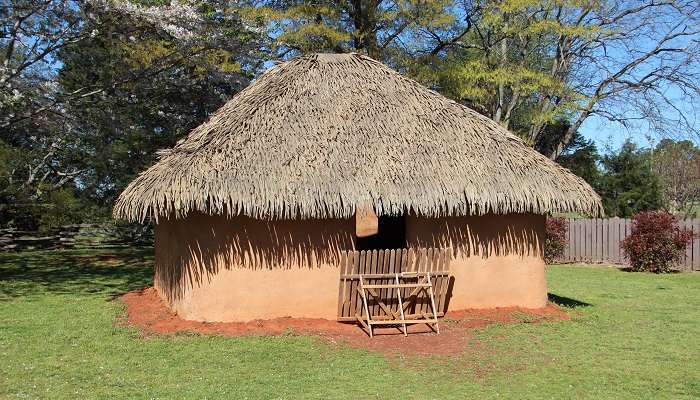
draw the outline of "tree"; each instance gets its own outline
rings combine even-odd
[[[688,118],[691,114],[683,110],[683,97],[688,96],[697,97],[700,93],[697,69],[700,65],[700,6],[698,2],[679,0],[639,2],[618,0],[600,3],[591,2],[572,16],[569,32],[559,33],[551,72],[553,77],[562,77],[570,82],[577,96],[569,97],[546,91],[537,107],[541,115],[556,113],[561,104],[574,113],[573,123],[557,148],[549,156],[556,159],[586,119],[594,114],[625,126],[642,119],[657,132],[666,133],[680,126],[697,135],[698,130]],[[532,126],[528,133],[532,139],[541,133],[541,123]],[[672,96],[673,91],[683,94],[679,98]],[[586,28],[581,36],[580,28]]]
[[[434,52],[417,50],[408,64],[412,74],[425,83],[468,105],[518,133],[531,144],[541,143],[547,126],[561,119],[569,121],[569,127],[556,145],[547,150],[547,156],[555,160],[572,140],[584,121],[595,115],[631,128],[644,123],[651,131],[663,133],[680,129],[697,135],[698,129],[693,120],[693,108],[685,103],[685,98],[697,98],[700,94],[700,7],[697,1],[677,0],[639,2],[626,0],[589,1],[571,0],[473,0],[460,3],[465,20],[455,19],[456,25],[451,31],[462,31],[458,39]]]
[[[652,169],[651,156],[650,151],[638,148],[634,143],[627,141],[623,145],[619,152],[605,155],[602,160],[603,172],[596,191],[601,195],[606,214],[610,216],[629,217],[638,212],[648,210],[657,210],[663,206],[659,181]]]
[[[654,171],[659,177],[664,204],[666,205],[670,212],[682,212],[689,213],[693,207],[700,201],[700,150],[693,142],[686,140],[677,142],[669,139],[664,139],[655,148],[652,155],[652,166]]]
[[[26,120],[42,113],[61,113],[56,107],[56,87],[52,84],[55,73],[53,55],[62,48],[72,43],[79,42],[90,35],[80,27],[85,16],[76,2],[65,0],[45,0],[41,1],[23,0],[13,0],[0,7],[0,28],[3,33],[0,39],[0,127],[5,128],[14,123]]]
[[[76,2],[64,0],[52,0],[37,1],[15,0],[4,3],[0,10],[0,28],[3,33],[0,37],[0,147],[5,155],[3,169],[0,173],[0,197],[7,202],[26,202],[41,197],[44,191],[60,189],[82,172],[69,162],[76,157],[74,151],[65,145],[72,140],[72,122],[65,118],[65,111],[59,104],[59,89],[55,83],[56,61],[54,57],[57,51],[69,45],[86,39],[90,35],[80,27],[85,16]]]
[[[599,166],[601,158],[596,145],[593,141],[585,138],[579,133],[577,133],[558,158],[556,162],[568,169],[575,174],[581,177],[592,186],[596,187],[600,178],[600,173]],[[566,133],[570,127],[570,123],[565,120],[558,120],[545,126],[545,134],[541,135],[539,142],[535,144],[535,148],[539,149],[542,153],[547,154],[553,147],[557,146],[561,139]]]
[[[276,47],[281,57],[308,52],[362,52],[376,59],[398,66],[397,61],[402,60],[407,53],[415,49],[431,51],[444,44],[437,44],[434,35],[439,32],[445,42],[456,41],[464,32],[455,30],[455,20],[459,18],[454,12],[454,3],[449,0],[427,0],[419,2],[412,1],[362,0],[333,1],[317,0],[285,0],[265,2],[262,11],[268,18],[270,30],[276,41]]]
[[[109,202],[131,176],[153,160],[156,147],[168,147],[248,82],[262,64],[260,53],[265,47],[254,21],[244,21],[242,5],[231,6],[227,1],[179,1],[163,5],[147,6],[135,2],[96,0],[81,2],[48,0],[44,1],[14,1],[2,9],[3,35],[0,39],[0,48],[5,56],[0,74],[0,127],[2,134],[0,145],[5,155],[0,176],[0,193],[6,214],[1,223],[29,226],[37,225],[37,215],[19,218],[18,209],[30,210],[32,205],[67,197],[50,193],[56,191],[90,197],[93,202]]]
[[[200,124],[234,94],[247,85],[259,66],[256,53],[261,45],[259,38],[244,27],[236,9],[214,8],[214,3],[207,3],[196,15],[207,15],[198,20],[197,32],[183,33],[177,29],[175,37],[169,32],[172,28],[159,28],[162,18],[154,22],[138,15],[150,16],[153,12],[142,10],[135,16],[132,9],[97,9],[95,13],[100,28],[89,41],[74,45],[59,53],[63,66],[59,74],[59,83],[67,92],[91,85],[101,88],[99,94],[69,102],[67,107],[79,122],[78,130],[83,133],[82,145],[90,159],[81,180],[84,193],[101,202],[110,204],[133,177],[155,161],[157,150],[171,147],[191,130]],[[94,22],[88,20],[86,29],[98,30],[89,26]]]
[[[564,151],[557,159],[558,163],[583,179],[594,187],[598,186],[601,178],[601,174],[599,168],[599,164],[601,161],[601,157],[595,144],[592,140],[585,139],[582,135],[577,134]]]

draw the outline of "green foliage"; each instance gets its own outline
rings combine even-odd
[[[641,70],[650,66],[643,61],[604,85],[604,77],[631,60],[628,53],[606,49],[632,48],[624,27],[647,18],[650,22],[636,27],[653,39],[659,34],[645,29],[693,7],[662,3],[636,9],[632,3],[577,0],[498,0],[457,2],[453,0],[348,1],[290,0],[254,2],[141,0],[121,2],[14,1],[0,13],[5,34],[0,40],[0,54],[6,55],[14,24],[19,23],[26,46],[15,46],[9,69],[0,69],[0,122],[21,121],[3,127],[3,140],[0,144],[0,226],[34,227],[51,226],[63,221],[108,217],[112,202],[129,181],[156,160],[156,150],[172,146],[251,80],[272,60],[310,52],[362,52],[382,61],[447,96],[499,122],[547,156],[555,157],[562,143],[568,145],[558,161],[600,190],[610,215],[628,215],[639,209],[659,207],[656,184],[662,192],[662,204],[672,210],[690,209],[699,202],[700,172],[698,151],[685,144],[660,144],[652,163],[658,182],[610,159],[601,159],[593,144],[571,134],[587,116],[586,105],[594,112],[614,113],[596,102],[630,92],[629,88],[646,87],[645,94],[666,92],[657,82],[680,86],[690,94],[697,86],[691,76],[682,74],[686,63],[672,67],[668,58],[652,82],[637,82]],[[85,209],[82,215],[54,212],[64,207]],[[2,75],[24,65],[26,70],[14,76]],[[683,54],[687,49],[669,49],[664,54]],[[29,9],[31,18],[20,18]],[[149,6],[161,7],[161,15]]]
[[[24,230],[37,230],[44,233],[63,224],[86,222],[95,222],[108,218],[108,216],[95,211],[92,205],[86,205],[84,200],[77,198],[74,188],[62,188],[44,191],[39,197],[29,196],[24,197],[18,196],[7,198],[0,208],[0,214],[3,218],[0,227],[5,228],[9,227]]]
[[[50,191],[45,197],[44,209],[39,214],[39,231],[48,231],[53,228],[70,223],[81,221],[84,214],[79,201],[76,197],[74,191],[66,188]]]
[[[595,188],[600,184],[601,174],[599,167],[601,157],[595,144],[592,140],[586,139],[581,135],[577,134],[567,147],[564,152],[557,158],[557,162],[578,176],[582,178],[588,183]]]
[[[112,296],[151,284],[152,252],[138,249],[116,249],[102,252],[56,251],[0,254],[0,346],[4,360],[0,365],[0,398],[230,398],[263,399],[276,398],[347,399],[349,391],[359,398],[393,397],[411,399],[513,398],[524,399],[692,399],[700,396],[700,346],[696,346],[700,329],[700,275],[693,273],[659,275],[623,272],[613,268],[548,267],[547,276],[551,299],[569,311],[572,321],[499,324],[469,331],[469,340],[455,339],[455,351],[448,356],[387,356],[333,342],[331,338],[292,335],[276,337],[235,337],[190,334],[168,335],[146,335],[123,325],[123,305]]]
[[[572,140],[566,147],[563,152],[556,160],[557,163],[568,169],[573,173],[582,178],[602,195],[599,189],[600,184],[603,173],[600,168],[601,158],[596,145],[593,141],[585,138],[580,133],[576,133]],[[535,148],[545,154],[551,152],[553,147],[557,145],[570,126],[568,122],[564,120],[559,120],[555,122],[547,125],[544,129],[546,134],[542,135],[540,141],[535,144]]]
[[[112,26],[103,21],[102,30],[89,42],[83,42],[69,47],[60,53],[63,65],[59,78],[61,85],[69,91],[92,85],[110,86],[110,82],[122,82],[122,84],[99,95],[99,101],[95,102],[92,98],[72,102],[69,109],[80,118],[80,129],[86,133],[82,143],[90,168],[83,176],[84,193],[97,201],[110,204],[133,177],[155,161],[155,154],[158,149],[172,147],[176,141],[203,121],[247,81],[241,75],[241,66],[230,52],[223,49],[180,49],[177,42],[152,32],[147,25],[123,25],[122,21],[114,21]],[[173,58],[183,58],[172,65]]]
[[[557,63],[554,50],[562,37],[574,41],[591,37],[600,29],[595,26],[582,25],[574,19],[565,18],[560,15],[575,15],[592,6],[589,2],[569,1],[507,0],[480,2],[478,7],[467,8],[466,12],[471,25],[456,46],[446,46],[439,52],[406,61],[408,73],[420,81],[434,87],[446,95],[469,106],[501,123],[530,141],[537,138],[529,136],[529,132],[535,124],[546,125],[569,119],[575,114],[583,97],[573,87],[571,82],[564,78],[565,72],[557,72],[552,65]],[[556,100],[557,107],[543,107],[543,96]]]
[[[18,149],[5,143],[4,141],[0,140],[0,228],[15,227],[18,225],[23,228],[25,222],[31,214],[29,210],[24,206],[28,201],[29,196],[20,184],[14,182],[15,170],[21,166],[21,154]]]
[[[37,188],[27,186],[26,181],[16,181],[18,169],[23,168],[30,154],[21,152],[19,148],[7,144],[0,139],[0,228],[38,229],[47,230],[58,224],[72,221],[82,211],[75,196],[74,191],[69,188],[55,190],[49,182],[41,182]]]
[[[276,39],[273,47],[282,55],[315,52],[348,52],[353,51],[364,52],[374,58],[390,63],[406,57],[410,50],[402,45],[399,39],[407,40],[420,47],[418,36],[420,32],[448,30],[453,27],[456,19],[454,4],[451,0],[430,0],[418,2],[410,0],[403,0],[390,3],[375,0],[363,2],[351,1],[334,2],[323,0],[286,0],[281,2],[273,1],[264,2],[257,14],[265,16]]]
[[[41,38],[39,45],[52,49],[10,87],[21,90],[18,101],[7,104],[0,95],[1,123],[10,115],[18,121],[3,127],[3,137],[0,149],[0,226],[12,226],[24,229],[49,229],[57,224],[109,217],[113,200],[132,178],[154,162],[156,150],[172,146],[246,84],[257,71],[262,45],[260,27],[254,22],[242,22],[243,5],[222,1],[171,2],[158,0],[141,2],[14,2],[13,17],[2,21],[5,27],[14,17],[22,25],[21,13],[32,14],[32,32],[40,32],[50,18],[51,26],[70,26],[70,36]],[[27,105],[28,96],[40,89],[39,100]],[[37,47],[30,59],[36,57],[44,47]],[[23,114],[36,112],[36,116],[21,118]],[[8,41],[0,38],[0,48]]]
[[[277,39],[277,45],[297,50],[302,53],[321,51],[345,52],[351,48],[352,34],[346,30],[341,21],[342,10],[338,3],[326,2],[311,2],[304,1],[288,3],[284,8],[268,14],[271,18],[279,21],[282,32]]]
[[[605,155],[602,160],[603,172],[597,190],[603,199],[606,215],[611,216],[629,217],[641,211],[660,209],[663,205],[658,177],[652,170],[650,154],[650,150],[640,149],[634,143],[627,141],[622,147],[619,153]]]
[[[594,187],[602,198],[607,216],[629,217],[638,212],[646,210],[666,209],[676,213],[692,213],[694,206],[697,202],[700,184],[700,151],[689,141],[676,142],[666,138],[654,149],[643,149],[630,142],[626,142],[617,152],[611,151],[604,156],[600,155],[595,144],[580,135],[576,135],[557,162],[585,180]],[[547,127],[549,131],[547,136],[556,142],[558,136],[568,127],[564,124],[558,128],[555,124]],[[538,143],[546,153],[549,143]]]
[[[91,202],[84,199],[74,186],[56,187],[50,182],[42,182],[36,187],[29,187],[24,181],[16,182],[16,170],[23,167],[27,161],[27,154],[0,141],[0,228],[16,228],[22,230],[39,230],[44,232],[63,224],[87,221],[97,221],[109,216],[109,212],[103,212]]]

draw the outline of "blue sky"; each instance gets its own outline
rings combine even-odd
[[[671,137],[663,135],[653,130],[646,122],[642,121],[633,127],[625,127],[619,123],[611,122],[604,118],[594,114],[587,118],[579,130],[583,136],[594,141],[601,152],[606,152],[609,150],[618,150],[624,142],[628,139],[643,147],[655,146],[658,142],[667,137],[676,140],[691,140],[700,146],[700,137],[695,136],[691,133],[685,132],[679,127],[677,135]],[[700,127],[700,115],[697,109],[698,103],[700,99],[691,99],[678,96],[674,102],[686,115],[696,128]],[[669,124],[677,116],[669,111],[667,111],[665,116],[669,118]],[[677,91],[670,88],[669,91]]]
[[[620,148],[625,141],[629,139],[641,146],[646,147],[651,146],[661,138],[654,138],[649,134],[644,134],[638,131],[632,132],[620,125],[609,121],[603,118],[593,115],[586,119],[579,131],[583,136],[594,141],[601,152],[606,152],[608,148],[615,150]]]
[[[628,91],[629,95],[624,95],[599,104],[597,108],[608,111],[617,117],[626,118],[629,126],[624,126],[618,122],[612,122],[601,116],[593,115],[586,119],[579,131],[584,137],[591,139],[596,143],[600,151],[617,150],[628,139],[643,147],[654,146],[665,137],[676,140],[691,140],[700,146],[700,111],[700,99],[693,91],[672,82],[676,79],[672,78],[659,80],[657,88],[639,93]],[[606,47],[605,52],[610,61],[600,64],[614,71],[636,57],[640,57],[646,52],[652,50],[657,43],[646,36],[642,36],[631,43],[623,43],[617,47]],[[675,54],[650,59],[628,72],[623,78],[627,80],[636,81],[658,68],[685,64],[686,56],[681,53]],[[667,43],[666,48],[693,48],[698,36],[688,38],[682,37]],[[686,79],[694,83],[700,73],[697,62],[693,60],[685,70]],[[592,71],[591,79],[595,81],[605,79],[610,72],[599,69]],[[658,121],[656,127],[649,121]],[[660,117],[648,119],[650,115]],[[626,46],[636,46],[631,49]]]

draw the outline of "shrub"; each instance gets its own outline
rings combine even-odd
[[[566,220],[561,218],[547,218],[546,223],[544,257],[546,263],[552,263],[561,258],[568,241],[567,237],[568,227]]]
[[[680,260],[688,243],[694,235],[688,230],[679,228],[677,224],[678,220],[674,215],[661,211],[644,211],[633,216],[631,234],[620,244],[630,262],[632,270],[659,273],[669,272]]]

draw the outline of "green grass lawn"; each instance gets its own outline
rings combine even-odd
[[[326,343],[317,338],[292,336],[231,338],[212,336],[182,335],[142,337],[136,330],[115,325],[115,319],[124,314],[119,302],[111,301],[114,295],[150,284],[151,250],[109,250],[120,258],[90,257],[101,254],[76,251],[0,254],[0,398],[233,398],[242,399],[295,398],[487,399],[600,398],[679,399],[700,398],[700,274],[657,275],[621,272],[615,269],[555,266],[547,269],[552,299],[569,307],[574,319],[566,322],[498,324],[474,332],[462,353],[449,356],[398,356],[390,360],[380,354]]]

